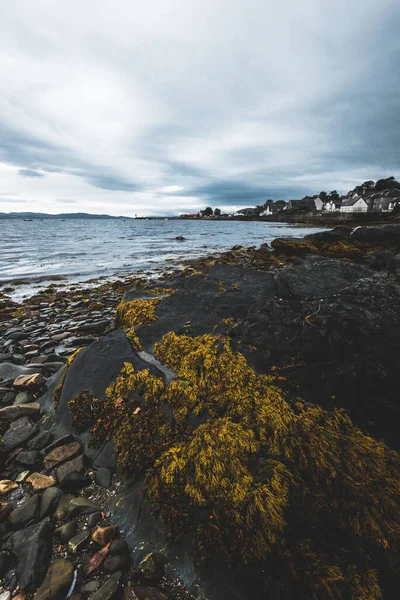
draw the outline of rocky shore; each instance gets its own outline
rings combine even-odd
[[[271,247],[235,248],[223,254],[187,263],[184,269],[155,283],[140,277],[94,287],[59,292],[52,286],[20,305],[0,296],[0,495],[0,599],[174,600],[184,598],[359,599],[397,598],[400,557],[400,492],[398,351],[400,339],[400,225],[354,228],[341,227],[299,239],[276,239]]]

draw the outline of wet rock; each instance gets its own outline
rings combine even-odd
[[[77,528],[77,521],[73,520],[60,527],[55,530],[55,534],[59,537],[61,542],[66,543],[68,542],[75,536]]]
[[[74,568],[71,562],[63,559],[57,559],[50,565],[45,578],[41,586],[35,595],[35,600],[64,600],[71,586],[74,572]]]
[[[125,541],[121,539],[116,539],[111,542],[109,549],[109,555],[113,556],[114,555],[122,555],[127,553],[128,549],[127,545]]]
[[[142,576],[146,579],[151,580],[156,580],[162,576],[166,562],[165,558],[161,553],[153,552],[146,555],[142,561],[138,564],[138,570]]]
[[[5,552],[0,552],[0,582],[3,577],[7,571],[10,563],[10,556]]]
[[[38,451],[32,450],[30,450],[25,451],[21,451],[18,455],[16,459],[19,464],[26,466],[32,466],[36,464],[39,460],[40,456]]]
[[[57,509],[58,511],[59,504],[61,501],[62,494],[61,490],[57,487],[49,487],[43,492],[42,496],[42,500],[40,510],[40,519],[43,519],[48,516],[52,514]],[[61,513],[61,507],[60,510]]]
[[[29,591],[33,592],[42,582],[51,558],[51,551],[52,537],[54,526],[49,522],[44,522],[35,524],[13,534],[7,541],[7,546],[15,557],[17,562],[16,571],[20,588],[24,591]]]
[[[75,440],[74,436],[70,433],[58,438],[52,443],[43,449],[42,453],[45,455],[49,453],[56,448],[70,443],[71,442],[75,441]]]
[[[109,488],[111,484],[111,473],[110,469],[103,467],[99,467],[95,472],[95,480],[97,484],[104,488]]]
[[[69,510],[71,515],[84,514],[89,514],[94,512],[98,512],[100,510],[99,506],[83,496],[75,498],[72,498],[69,504]]]
[[[122,571],[127,568],[129,563],[126,555],[117,555],[113,556],[110,556],[106,558],[103,564],[104,569],[110,573],[114,573],[118,571]]]
[[[101,546],[105,546],[114,538],[117,533],[118,529],[114,526],[106,526],[104,527],[99,527],[93,532],[92,536],[92,540]]]
[[[26,470],[22,472],[15,478],[15,482],[20,483],[24,482],[26,479],[31,473],[31,471],[30,470]]]
[[[10,600],[11,598],[11,593],[10,591],[6,591],[0,594],[0,600]]]
[[[88,520],[88,525],[90,528],[95,526],[96,524],[102,520],[102,513],[99,511],[89,515]]]
[[[69,337],[70,337],[71,334],[68,332],[64,332],[62,333],[53,335],[52,338],[54,340],[58,342],[62,341]]]
[[[13,422],[6,431],[3,436],[3,441],[6,448],[9,451],[13,450],[18,447],[22,445],[31,437],[37,432],[37,428],[28,417],[22,417]]]
[[[0,409],[0,420],[11,422],[21,417],[26,416],[34,416],[39,414],[41,408],[39,402],[30,402],[32,403],[8,406]]]
[[[72,459],[79,453],[81,448],[81,444],[77,441],[73,441],[73,442],[57,447],[44,457],[44,466],[46,470],[49,470],[60,465],[65,462]]]
[[[70,514],[71,509],[70,508],[70,504],[73,497],[72,495],[61,495],[58,502],[54,515],[56,519],[62,519]],[[61,491],[60,489],[60,493],[62,493]]]
[[[95,341],[95,339],[90,337],[75,337],[77,338],[72,338],[66,341],[65,344],[66,347],[76,347],[76,348],[90,345],[91,343]]]
[[[21,392],[17,394],[14,401],[14,405],[26,404],[30,402],[32,399],[29,393],[27,392]]]
[[[9,520],[11,524],[14,528],[19,528],[24,527],[30,523],[31,521],[35,519],[39,511],[41,496],[37,494],[33,496],[24,502],[17,508],[10,513]]]
[[[96,580],[92,580],[83,585],[81,588],[82,593],[90,594],[98,590],[100,586],[100,581]]]
[[[0,495],[6,494],[7,493],[14,489],[18,488],[18,484],[10,480],[1,480],[0,483]]]
[[[84,462],[84,455],[79,455],[79,456],[70,461],[65,463],[56,469],[56,476],[59,483],[62,487],[65,479],[72,473],[83,473],[85,469]]]
[[[36,374],[19,375],[14,382],[14,388],[18,390],[23,390],[38,391],[46,386],[46,381],[43,376],[39,373],[34,373]]]
[[[182,236],[176,236],[175,239],[177,241],[186,241],[186,238]]]
[[[91,479],[87,476],[77,472],[73,472],[67,474],[60,483],[60,486],[66,494],[77,494],[81,490],[91,484]]]
[[[6,520],[8,516],[11,512],[12,510],[12,506],[6,503],[1,503],[0,506],[0,523],[1,523]]]
[[[48,445],[51,440],[52,436],[52,434],[48,431],[42,431],[31,440],[28,442],[27,446],[29,450],[41,450]]]
[[[122,574],[121,572],[117,572],[108,579],[105,584],[104,584],[91,596],[91,600],[112,600],[116,595],[119,589],[119,580]]]
[[[35,491],[44,490],[51,487],[55,485],[56,481],[53,477],[44,475],[40,473],[35,472],[30,475],[25,481],[32,486]]]
[[[68,545],[68,552],[72,554],[76,554],[87,545],[90,539],[90,532],[83,532],[75,536],[69,540]]]

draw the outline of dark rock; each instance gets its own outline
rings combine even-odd
[[[52,443],[46,447],[42,450],[42,454],[45,455],[49,453],[57,447],[60,446],[67,444],[73,441],[75,441],[75,437],[70,433],[58,438]]]
[[[13,450],[18,447],[22,445],[31,437],[37,432],[37,428],[28,417],[22,417],[13,422],[6,431],[3,436],[3,441],[6,448],[9,451]]]
[[[90,594],[98,590],[100,586],[100,581],[96,580],[92,580],[82,585],[81,589],[82,593]]]
[[[62,488],[64,481],[64,479],[72,473],[83,473],[85,469],[84,462],[84,455],[79,455],[79,456],[63,464],[56,469],[56,476],[59,483]]]
[[[69,504],[69,511],[71,515],[84,514],[90,514],[94,512],[98,512],[100,510],[99,506],[94,503],[88,499],[81,496],[82,497],[72,498]]]
[[[41,520],[50,515],[54,512],[58,504],[61,497],[62,493],[60,489],[56,487],[49,487],[44,491],[42,495],[42,499],[40,511],[40,518]]]
[[[36,518],[39,511],[40,504],[41,498],[40,494],[35,494],[10,513],[9,520],[12,526],[19,529],[27,525]]]
[[[21,465],[31,466],[35,465],[40,460],[40,456],[38,451],[30,450],[32,451],[23,451],[19,453],[16,459],[18,463],[23,464]]]
[[[62,488],[64,492],[68,494],[72,494],[79,493],[80,490],[86,487],[91,484],[91,479],[87,476],[77,472],[72,472],[65,475],[60,483],[60,487]]]
[[[110,469],[102,467],[99,467],[95,472],[95,480],[97,484],[104,488],[109,488],[111,484],[111,473]]]
[[[57,559],[50,565],[45,578],[41,586],[35,595],[35,600],[64,600],[71,586],[74,573],[74,568],[71,562],[63,559]]]
[[[28,442],[27,446],[29,450],[41,450],[48,445],[52,437],[52,436],[51,432],[47,431],[41,431],[32,439]]]
[[[73,520],[60,527],[55,530],[55,534],[60,538],[61,542],[66,543],[70,541],[75,535],[77,528],[77,521]]]
[[[94,338],[88,337],[78,337],[69,339],[65,342],[65,346],[68,347],[76,347],[76,348],[90,345],[91,344],[95,341]]]
[[[400,224],[388,224],[390,225],[385,225],[365,227],[356,227],[352,232],[350,236],[350,241],[361,242],[365,242],[375,244],[385,244],[397,246],[400,244]]]
[[[352,230],[353,229],[342,226],[338,226],[332,230],[328,230],[315,233],[307,235],[304,238],[305,240],[323,242],[328,242],[334,243],[338,241],[349,240]]]
[[[153,587],[133,586],[133,590],[138,600],[167,600],[167,596],[155,588]]]
[[[118,571],[124,571],[128,567],[129,563],[128,559],[126,555],[115,555],[113,556],[108,556],[104,561],[103,566],[105,570],[111,573],[114,573]]]
[[[119,589],[119,580],[122,574],[121,572],[118,572],[113,575],[91,596],[91,600],[111,600],[115,598],[117,593]]]
[[[68,543],[68,552],[72,554],[76,554],[82,549],[86,547],[89,542],[90,538],[90,532],[83,532],[70,539]]]
[[[40,404],[37,402],[30,402],[32,403],[8,406],[0,409],[0,420],[11,422],[15,420],[24,416],[33,416],[37,415],[40,411]]]
[[[5,552],[0,552],[0,580],[1,580],[7,571],[10,564],[10,556]]]
[[[95,512],[89,515],[88,520],[88,525],[89,527],[93,527],[102,520],[102,514],[99,510],[98,512]]]
[[[24,390],[38,391],[46,386],[46,381],[43,376],[39,373],[35,373],[31,374],[26,374],[18,376],[13,385],[15,389],[23,391]]]
[[[16,558],[17,564],[16,571],[20,588],[25,591],[33,592],[42,582],[50,562],[52,545],[52,537],[54,526],[49,522],[44,522],[35,524],[13,534],[7,542],[7,546]]]
[[[116,539],[111,542],[109,549],[109,553],[111,556],[115,555],[119,555],[126,554],[128,551],[128,547],[125,541],[121,539]]]
[[[60,465],[65,462],[70,460],[76,456],[80,452],[81,448],[81,444],[77,441],[73,441],[65,445],[59,446],[50,452],[45,456],[43,461],[45,469],[49,470]]]
[[[175,239],[177,241],[186,241],[186,238],[182,236],[176,236]]]
[[[163,555],[157,552],[153,552],[146,555],[143,559],[138,566],[138,570],[142,576],[146,579],[151,580],[156,580],[160,578],[163,574],[165,565],[167,561]]]
[[[22,404],[26,404],[32,401],[32,399],[31,395],[27,392],[19,392],[15,398],[14,404],[17,405]]]

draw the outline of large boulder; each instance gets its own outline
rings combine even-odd
[[[400,246],[400,224],[389,224],[387,225],[365,227],[356,227],[351,234],[350,239],[356,242],[368,242],[366,243]]]
[[[43,523],[34,524],[13,534],[7,541],[7,546],[16,559],[17,562],[16,571],[18,583],[21,589],[28,592],[32,592],[41,584],[43,580],[50,562],[52,549],[52,538],[54,527],[50,522],[41,522]]]

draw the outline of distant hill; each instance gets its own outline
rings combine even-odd
[[[53,214],[30,212],[11,212],[9,213],[0,213],[0,219],[20,218],[43,219],[53,218],[68,219],[132,219],[132,217],[116,216],[112,216],[105,214],[72,213],[62,213],[53,215]]]

